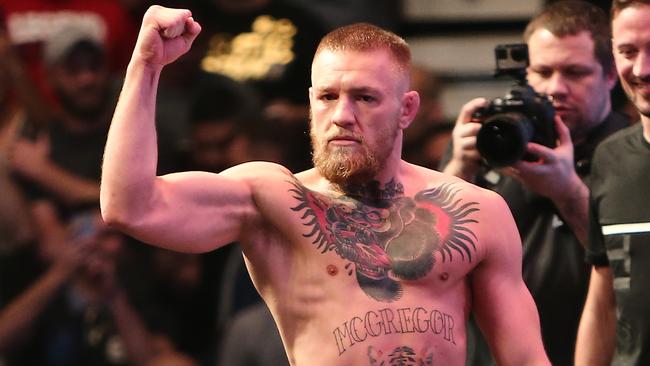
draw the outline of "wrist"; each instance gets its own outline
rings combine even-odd
[[[456,176],[465,180],[469,182],[474,182],[477,174],[480,167],[478,163],[474,162],[464,162],[459,159],[452,158],[443,170],[444,173]]]
[[[128,90],[132,90],[137,94],[139,99],[144,101],[149,99],[153,96],[155,96],[159,81],[163,66],[159,64],[153,64],[141,58],[138,58],[134,56],[127,66],[122,93]]]
[[[589,191],[587,187],[577,174],[573,171],[571,176],[567,184],[564,189],[558,190],[556,195],[550,198],[557,206],[568,205],[573,205],[577,202],[581,202],[588,199],[589,195]]]
[[[156,81],[158,80],[162,71],[164,65],[155,63],[148,62],[145,57],[139,57],[134,54],[127,66],[125,82],[132,78]]]
[[[51,178],[52,176],[51,172],[53,167],[50,161],[46,159],[43,160],[35,159],[32,164],[29,168],[25,170],[25,174],[30,178],[35,181],[40,183],[45,182],[47,183]]]
[[[58,260],[51,264],[49,268],[48,274],[53,278],[58,280],[62,282],[66,282],[73,275],[77,269],[77,266],[71,265],[68,261],[62,260]]]

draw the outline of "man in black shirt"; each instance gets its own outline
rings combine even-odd
[[[640,113],[640,123],[617,133],[599,146],[594,158],[590,205],[591,227],[587,252],[587,261],[593,265],[588,295],[581,321],[576,350],[576,365],[650,365],[650,318],[648,311],[650,304],[647,280],[650,275],[648,260],[650,256],[650,212],[647,207],[650,197],[650,25],[650,0],[627,1],[615,0],[612,5],[612,41],[615,61],[623,89]]]
[[[453,152],[443,171],[497,191],[505,198],[515,218],[524,246],[523,272],[525,281],[535,300],[539,311],[544,344],[553,365],[571,365],[579,320],[587,288],[589,271],[583,260],[587,232],[588,190],[585,182],[589,178],[591,158],[596,145],[611,133],[627,125],[626,119],[611,110],[610,92],[616,83],[616,73],[611,55],[610,32],[606,14],[594,5],[581,1],[562,1],[550,6],[530,21],[524,34],[529,49],[530,65],[527,71],[528,81],[536,92],[547,94],[552,98],[557,118],[554,124],[559,136],[557,148],[550,148],[534,143],[527,144],[527,151],[539,159],[533,162],[521,160],[504,169],[491,169],[483,164],[476,148],[476,136],[482,125],[471,117],[474,112],[488,103],[486,99],[480,98],[470,101],[462,109],[453,132]],[[485,365],[491,362],[487,346],[479,338],[475,348],[469,347],[469,364]]]

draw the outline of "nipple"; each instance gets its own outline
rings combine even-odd
[[[338,272],[338,268],[334,265],[331,264],[326,267],[326,269],[328,274],[332,276],[335,276]]]

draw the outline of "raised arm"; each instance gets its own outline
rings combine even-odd
[[[489,344],[495,359],[499,365],[550,365],[543,347],[538,315],[534,302],[522,278],[522,248],[519,235],[507,205],[496,193],[486,191],[486,195],[489,199],[485,201],[488,206],[482,224],[485,229],[482,239],[486,252],[483,261],[477,265],[471,279],[474,311],[478,323]]]
[[[592,270],[587,298],[580,322],[576,345],[575,366],[583,366],[611,365],[616,343],[616,308],[612,274],[609,266],[593,266]]]
[[[71,205],[87,203],[96,203],[99,197],[99,185],[97,180],[88,179],[65,170],[49,158],[49,137],[43,134],[38,137],[36,141],[31,141],[25,138],[17,138],[11,145],[10,163],[13,171],[28,179],[34,183],[57,196],[62,201]]]
[[[588,204],[589,192],[587,187],[578,175],[574,167],[574,147],[568,127],[556,116],[555,127],[558,133],[558,144],[554,149],[535,143],[528,143],[527,151],[540,159],[535,162],[519,161],[510,168],[504,169],[505,173],[518,180],[528,189],[551,200],[558,210],[562,218],[569,226],[580,243],[585,246],[587,242],[587,233],[589,224],[588,213]]]
[[[471,115],[479,109],[487,104],[486,98],[477,98],[467,103],[462,107],[454,127],[452,134],[452,143],[453,151],[450,159],[444,167],[443,172],[452,175],[459,177],[469,182],[474,182],[480,169],[480,155],[476,147],[476,136],[482,124],[473,120]]]
[[[253,205],[249,186],[234,178],[235,173],[228,177],[215,174],[195,172],[179,173],[161,177],[156,177],[157,153],[154,114],[158,81],[163,67],[187,52],[200,31],[200,25],[194,21],[189,10],[171,9],[153,5],[145,14],[133,55],[128,67],[124,84],[111,125],[105,150],[100,197],[103,218],[109,224],[136,238],[148,243],[174,250],[193,252],[207,251],[237,239],[246,215],[251,212]]]

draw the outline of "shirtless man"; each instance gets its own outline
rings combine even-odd
[[[201,28],[188,11],[152,6],[145,15],[108,138],[104,160],[101,199],[104,220],[124,232],[153,245],[184,252],[206,252],[235,241],[241,243],[251,278],[276,319],[291,365],[387,365],[413,360],[422,365],[464,365],[466,352],[466,320],[473,309],[501,365],[549,365],[541,341],[536,308],[521,278],[521,244],[509,210],[499,195],[476,187],[459,179],[407,163],[400,158],[403,131],[413,119],[420,103],[418,93],[409,90],[410,52],[405,42],[395,35],[364,23],[339,29],[324,38],[315,55],[309,93],[312,115],[311,130],[316,168],[294,174],[278,164],[255,162],[235,166],[220,173],[186,172],[156,177],[156,141],[154,110],[157,84],[162,68],[188,50]]]

